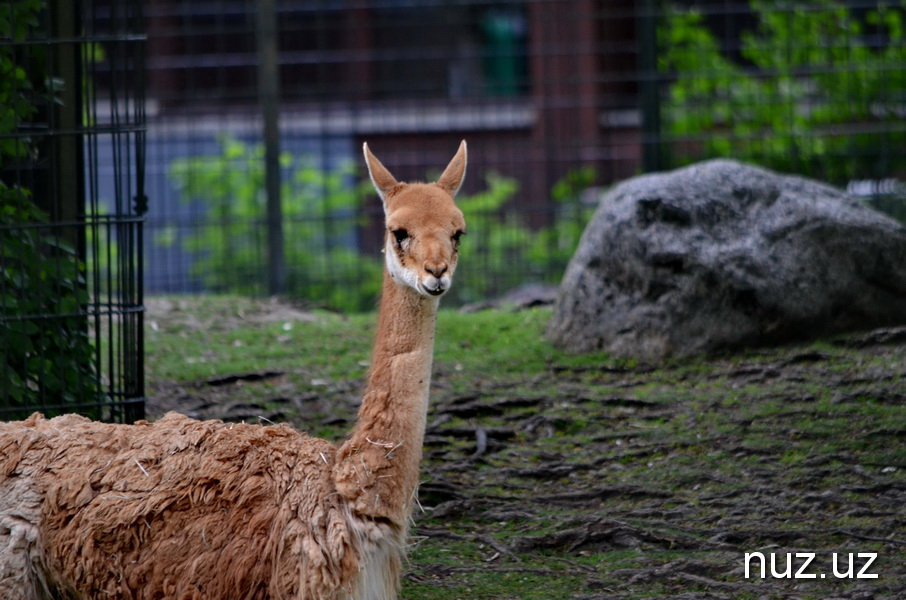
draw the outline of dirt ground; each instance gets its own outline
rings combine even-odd
[[[473,390],[452,383],[453,369],[439,363],[434,378],[418,511],[413,530],[415,546],[404,586],[404,598],[572,598],[590,600],[645,598],[722,599],[809,598],[871,600],[906,598],[906,327],[842,336],[822,343],[783,347],[660,366],[649,365],[581,367],[552,363],[544,372],[506,378],[478,376]],[[320,392],[297,393],[281,372],[255,372],[157,386],[147,408],[152,418],[174,407],[198,418],[287,421],[304,430],[344,432],[354,417],[362,381],[335,382]],[[249,388],[267,383],[260,401],[247,401]]]

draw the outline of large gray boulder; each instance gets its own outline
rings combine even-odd
[[[618,356],[651,359],[713,351],[717,349],[790,341],[844,331],[906,322],[906,228],[833,187],[799,177],[781,175],[728,160],[713,160],[670,172],[637,177],[618,185],[603,197],[565,273],[548,331],[549,339],[562,348],[577,352],[604,350]]]

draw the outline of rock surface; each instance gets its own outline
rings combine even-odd
[[[565,273],[548,331],[551,341],[565,349],[577,352],[603,350],[619,356],[649,359],[695,354],[726,348],[782,342],[857,329],[906,323],[906,228],[834,187],[804,178],[782,175],[729,160],[713,160],[670,172],[636,177],[615,187],[603,197]]]

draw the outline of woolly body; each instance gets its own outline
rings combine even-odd
[[[259,426],[195,420],[173,413],[153,424],[142,422],[132,426],[101,424],[71,414],[46,421],[37,414],[22,423],[0,423],[0,553],[0,597],[9,600],[51,598],[62,592],[64,598],[182,599],[351,598],[360,570],[356,545],[371,546],[372,553],[396,553],[403,541],[390,524],[352,518],[340,495],[319,493],[330,486],[335,447],[330,443],[300,434],[287,426]],[[396,582],[387,582],[384,598],[393,596]]]

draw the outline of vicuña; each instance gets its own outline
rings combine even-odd
[[[363,150],[370,177],[382,200],[386,216],[384,280],[370,374],[354,428],[341,445],[309,437],[285,425],[267,426],[193,420],[172,412],[157,422],[129,425],[101,424],[72,414],[48,420],[37,414],[22,422],[0,423],[0,600],[76,599],[191,600],[331,599],[392,599],[397,595],[410,518],[419,477],[439,298],[450,288],[466,223],[454,199],[466,173],[467,154],[465,141],[438,180],[432,183],[399,183],[365,145]]]

